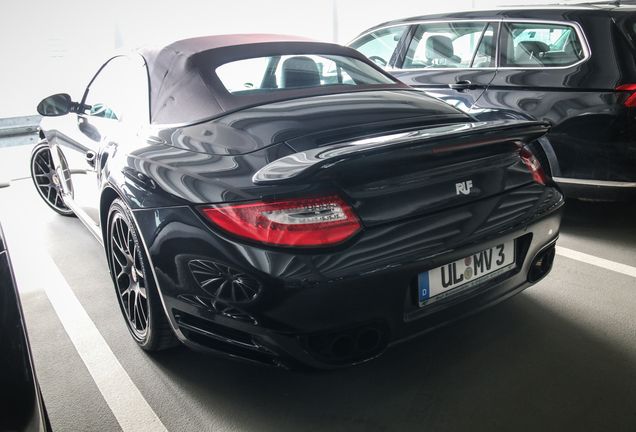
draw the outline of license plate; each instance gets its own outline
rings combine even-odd
[[[431,270],[418,275],[419,299],[419,307],[426,306],[440,300],[459,293],[495,277],[513,268],[515,264],[515,241],[510,241],[480,252],[459,260]]]

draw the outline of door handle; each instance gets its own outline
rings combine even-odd
[[[472,84],[471,81],[467,80],[461,80],[454,84],[449,84],[449,87],[454,90],[459,91],[474,90],[480,87],[476,84]]]
[[[96,153],[93,151],[87,151],[85,154],[85,159],[89,166],[90,164],[91,168],[95,168],[96,160]]]

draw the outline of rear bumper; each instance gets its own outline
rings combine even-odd
[[[562,195],[555,189],[546,189],[542,202],[518,214],[508,223],[494,225],[481,231],[475,215],[463,222],[464,232],[450,240],[424,247],[421,239],[435,237],[442,230],[438,219],[450,217],[441,213],[435,218],[404,222],[401,226],[370,229],[350,244],[328,251],[283,251],[236,242],[212,230],[188,207],[134,212],[152,263],[166,312],[178,337],[187,345],[200,351],[272,365],[291,367],[301,364],[316,368],[329,369],[362,362],[375,357],[391,346],[485,308],[516,294],[532,284],[527,278],[535,258],[556,242],[563,206]],[[418,274],[511,240],[516,242],[517,258],[514,268],[485,283],[421,309],[416,298]],[[235,280],[239,273],[250,288],[248,295],[230,296],[210,289],[203,281],[204,268],[221,268]],[[164,220],[161,226],[151,226],[154,220]]]

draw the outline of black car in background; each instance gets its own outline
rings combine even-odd
[[[119,303],[131,335],[144,350],[170,348],[178,339],[195,350],[289,368],[299,363],[319,368],[335,368],[372,359],[394,344],[508,298],[543,278],[551,270],[564,199],[525,145],[549,133],[548,123],[508,120],[482,122],[395,79],[354,49],[292,37],[265,35],[225,35],[182,40],[163,47],[148,47],[110,59],[97,73],[77,103],[65,94],[51,96],[40,103],[42,142],[32,151],[31,174],[41,196],[58,213],[77,215],[104,245]]]
[[[364,32],[349,44],[404,82],[442,99],[482,120],[505,119],[525,119],[549,121],[552,126],[551,134],[532,144],[533,151],[567,196],[592,199],[635,199],[636,188],[636,6],[613,5],[548,6],[452,13],[416,17],[384,23]]]
[[[0,431],[22,431],[43,432],[52,430],[50,425],[36,376],[30,348],[26,325],[3,230],[0,225],[0,406]]]

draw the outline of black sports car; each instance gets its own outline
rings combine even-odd
[[[3,231],[0,225],[0,353],[0,410],[0,431],[22,431],[43,432],[51,430],[50,424],[35,371],[23,312]]]
[[[40,103],[42,143],[35,147],[31,163],[33,179],[44,200],[60,214],[76,214],[103,243],[121,308],[133,338],[146,350],[165,349],[180,341],[197,350],[274,365],[332,368],[372,359],[390,346],[509,297],[545,276],[552,265],[564,198],[525,145],[548,133],[547,123],[510,121],[481,122],[396,80],[352,48],[291,37],[266,35],[236,35],[194,38],[113,57],[98,71],[78,103],[65,94],[51,96]]]

